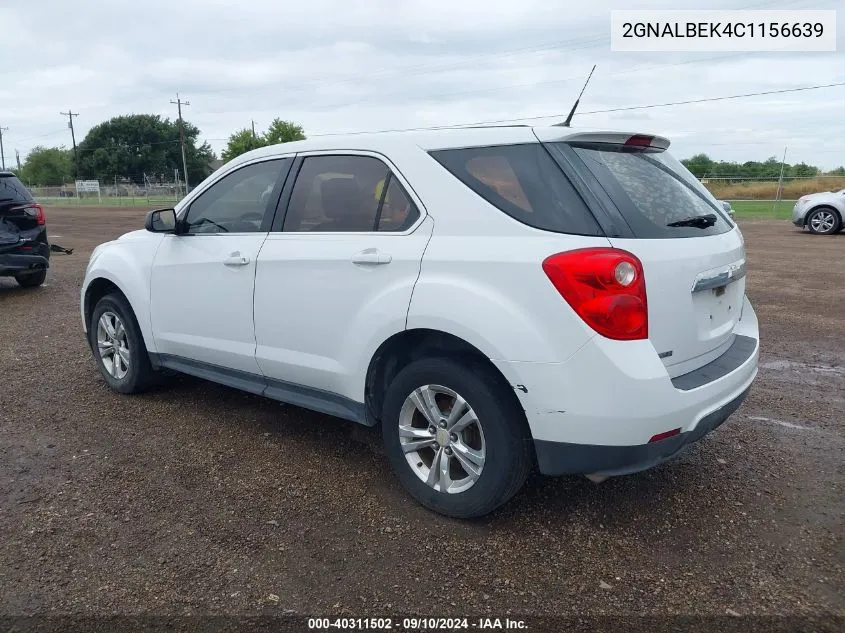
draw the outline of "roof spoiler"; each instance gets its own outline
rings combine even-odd
[[[545,142],[585,143],[614,145],[635,148],[648,148],[663,151],[669,148],[671,142],[667,138],[650,134],[615,132],[573,132],[569,131],[563,132],[568,128],[552,127],[550,128],[534,128],[535,133],[540,141]]]

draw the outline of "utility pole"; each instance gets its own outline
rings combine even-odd
[[[20,174],[21,168],[20,157],[19,152],[16,148],[15,150],[16,159],[17,165],[17,169]]]
[[[2,166],[0,169],[5,170],[5,161],[3,145],[3,140],[2,135],[3,131],[8,131],[9,128],[0,126],[0,163]]]
[[[183,122],[181,109],[182,105],[189,106],[190,102],[181,100],[177,92],[177,99],[169,101],[172,104],[176,104],[178,108],[178,117],[180,138],[183,167],[183,175],[185,186],[185,193],[188,194],[188,178],[186,158],[184,136]]]
[[[785,160],[788,147],[785,147],[782,162],[778,183],[775,199],[772,210],[773,216],[776,215],[776,208],[781,196],[783,179],[785,164]]]
[[[68,117],[68,126],[71,132],[74,157],[74,179],[78,178],[78,165],[77,148],[75,140],[75,134],[73,124],[73,117],[79,116],[79,113],[73,113],[70,107],[67,112],[60,112],[60,115]]]
[[[255,127],[254,120],[251,121],[252,133],[252,138],[255,139],[256,137],[255,131]]]

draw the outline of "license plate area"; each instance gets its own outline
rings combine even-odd
[[[727,284],[710,288],[693,293],[692,299],[698,325],[698,329],[701,340],[707,340],[723,336],[732,331],[740,316],[744,286],[742,279]]]

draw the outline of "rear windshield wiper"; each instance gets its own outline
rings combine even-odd
[[[715,214],[706,214],[699,216],[693,216],[668,223],[666,226],[671,227],[692,227],[704,229],[713,226],[716,222],[718,218]]]

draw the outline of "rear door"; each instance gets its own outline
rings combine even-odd
[[[733,330],[741,316],[745,292],[745,251],[742,236],[715,199],[682,164],[664,150],[669,143],[662,139],[654,143],[651,137],[624,135],[627,140],[579,138],[547,145],[566,170],[576,172],[578,178],[594,195],[594,202],[604,210],[613,229],[607,233],[612,245],[636,255],[643,264],[648,302],[649,337],[672,377],[697,369],[722,354],[733,342]]]

